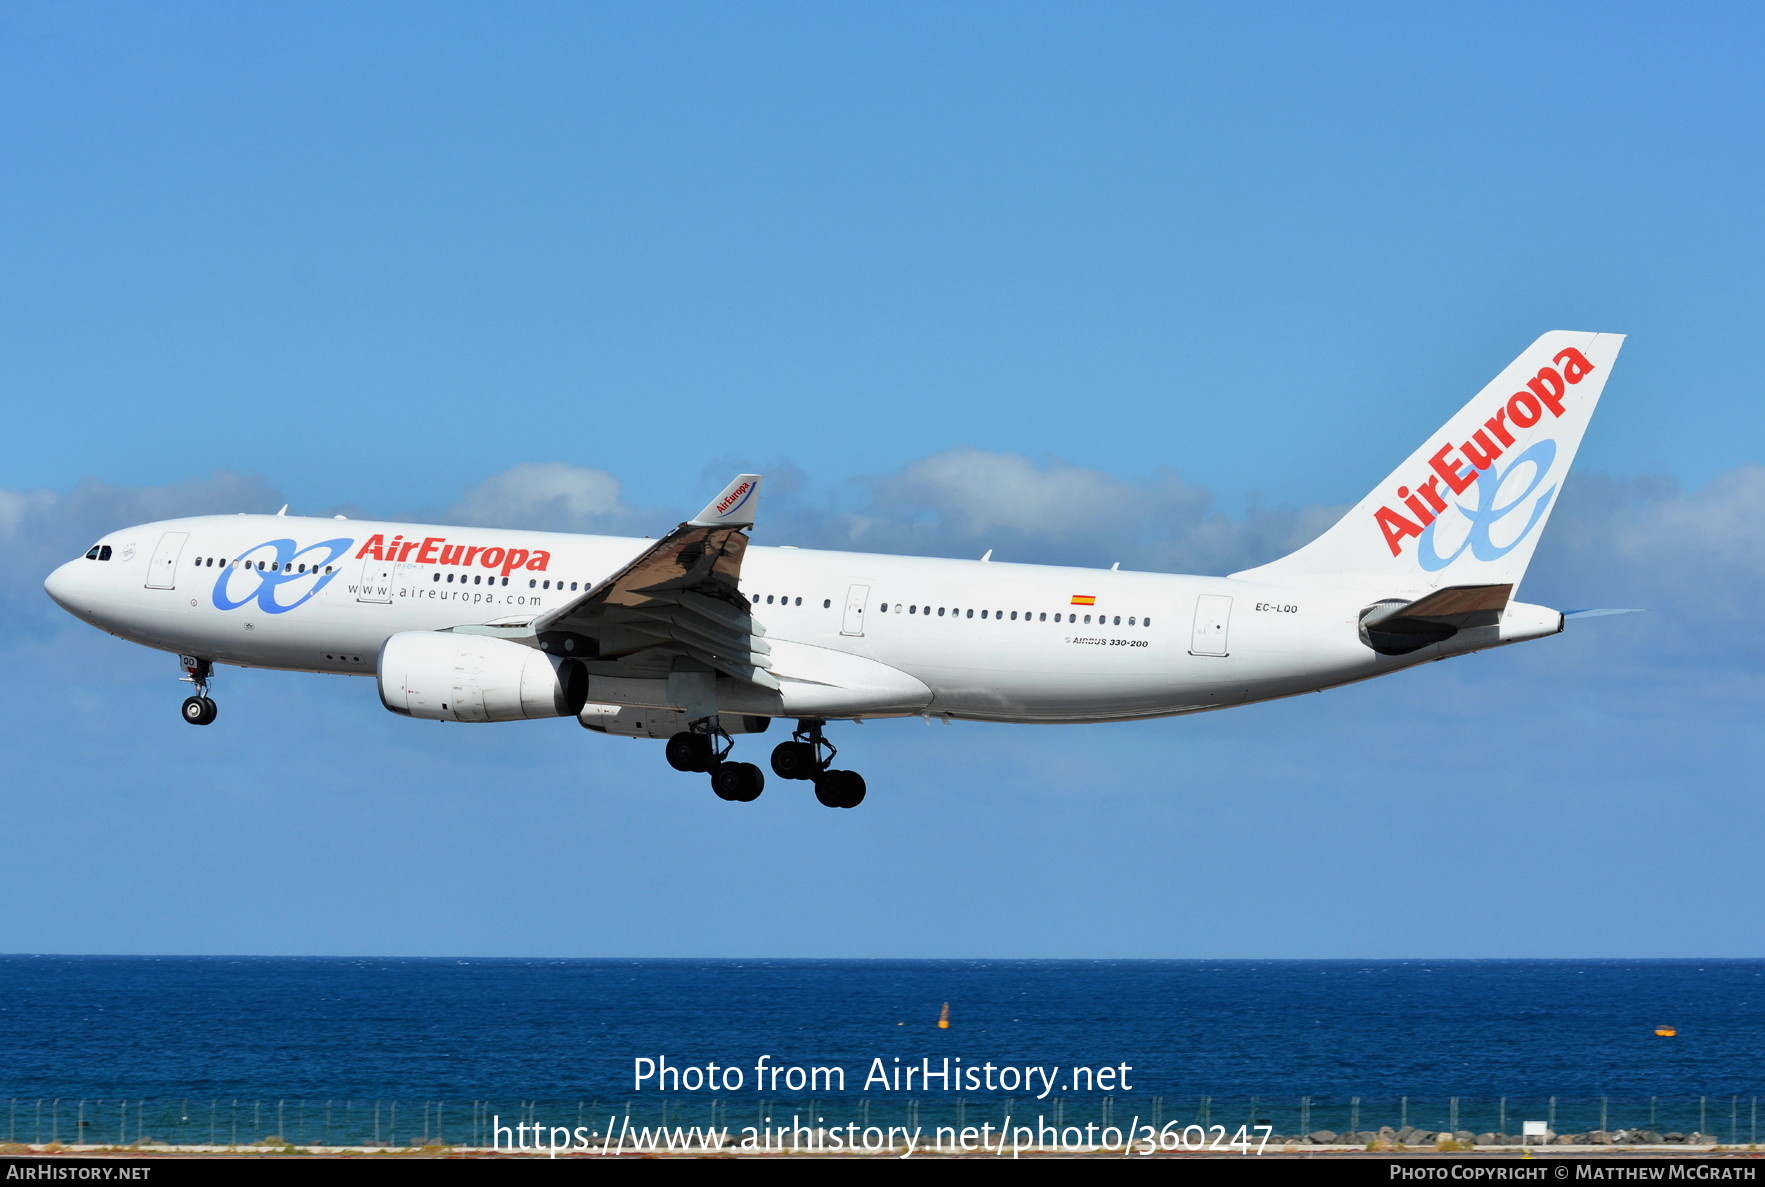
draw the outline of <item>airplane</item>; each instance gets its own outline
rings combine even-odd
[[[1513,599],[1624,338],[1614,334],[1555,331],[1540,337],[1324,534],[1288,556],[1222,577],[1128,571],[751,546],[762,476],[742,473],[693,517],[657,540],[286,515],[215,515],[154,522],[112,532],[46,578],[46,593],[76,617],[124,639],[178,655],[194,694],[182,703],[185,721],[207,726],[218,714],[208,686],[216,664],[372,677],[387,710],[421,720],[474,723],[570,717],[600,734],[666,740],[665,759],[676,770],[707,774],[718,798],[751,802],[765,786],[759,766],[731,759],[736,737],[765,731],[775,717],[796,722],[769,757],[775,777],[811,782],[820,804],[851,809],[866,797],[862,775],[834,767],[828,722],[896,717],[1019,723],[1105,723],[1216,710],[1329,689],[1438,660],[1560,633],[1565,614]]]

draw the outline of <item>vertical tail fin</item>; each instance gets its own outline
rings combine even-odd
[[[1235,578],[1275,583],[1306,582],[1418,590],[1446,586],[1519,584],[1623,341],[1623,335],[1554,331],[1538,339],[1335,525],[1311,543],[1279,560],[1231,575]]]

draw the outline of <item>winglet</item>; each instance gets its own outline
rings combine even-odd
[[[734,527],[743,528],[753,526],[761,475],[756,474],[743,474],[738,476],[688,523],[694,526],[707,527]]]

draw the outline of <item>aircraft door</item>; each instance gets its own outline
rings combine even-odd
[[[849,587],[844,613],[841,634],[848,636],[864,636],[864,618],[870,586],[854,584]]]
[[[162,536],[152,556],[145,582],[145,588],[164,589],[175,589],[176,567],[188,538],[188,532],[166,532]]]
[[[389,561],[377,560],[370,556],[364,560],[359,576],[357,600],[361,602],[378,603],[390,603],[392,599],[395,564]]]
[[[1202,595],[1198,597],[1193,625],[1190,654],[1198,656],[1228,656],[1228,629],[1233,598],[1223,595]]]

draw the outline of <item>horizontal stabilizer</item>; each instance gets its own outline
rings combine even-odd
[[[1450,638],[1466,627],[1494,625],[1510,600],[1514,586],[1510,583],[1445,587],[1410,601],[1393,600],[1377,603],[1361,616],[1361,638],[1369,648],[1383,655],[1402,655]]]
[[[1457,586],[1437,590],[1400,608],[1402,616],[1416,618],[1457,616],[1484,611],[1501,611],[1506,607],[1514,588],[1512,584]]]

